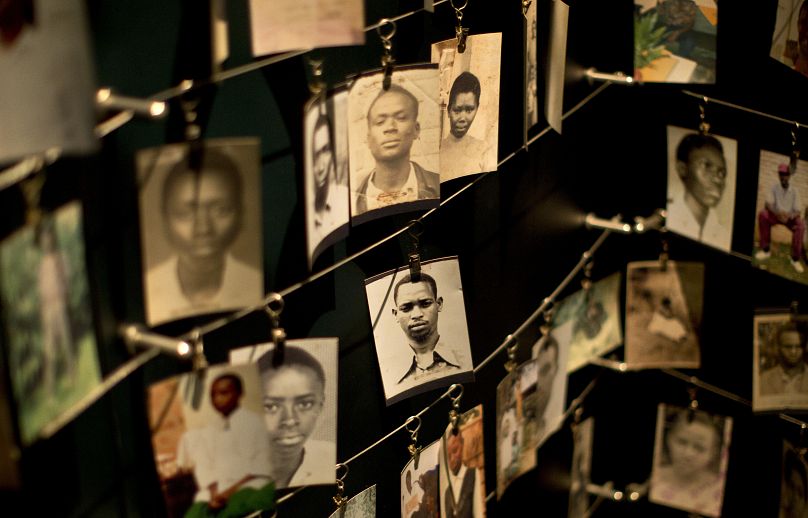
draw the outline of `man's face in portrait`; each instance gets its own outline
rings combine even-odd
[[[448,467],[453,474],[458,474],[462,464],[463,444],[463,440],[462,436],[458,431],[457,435],[450,433],[446,442],[447,448]]]
[[[226,417],[238,408],[240,399],[242,394],[239,386],[229,377],[224,377],[216,380],[211,386],[211,404],[219,413]]]
[[[780,332],[779,339],[779,350],[781,359],[784,367],[789,368],[798,367],[804,360],[804,350],[801,341],[800,334],[796,331],[788,331]]]
[[[552,345],[539,350],[537,361],[537,416],[541,418],[546,410],[552,393],[553,382],[558,371],[558,349],[557,345]]]
[[[405,283],[399,286],[396,298],[396,307],[393,311],[394,316],[409,340],[416,343],[422,343],[426,342],[437,333],[438,315],[442,308],[442,297],[436,298],[429,284],[423,281],[415,283]]]
[[[202,169],[197,183],[194,172],[188,171],[166,187],[170,191],[165,193],[165,222],[168,238],[179,254],[195,259],[205,259],[223,255],[235,239],[240,228],[240,217],[241,207],[235,187],[224,172],[214,169]]]
[[[372,155],[378,161],[386,161],[409,157],[411,147],[415,139],[419,136],[420,126],[416,119],[417,107],[414,100],[405,94],[397,91],[388,91],[379,96],[373,103],[368,112],[368,145]]]
[[[335,163],[328,126],[320,125],[315,128],[312,138],[313,167],[314,173],[315,185],[317,189],[323,188],[333,174]]]
[[[269,434],[271,447],[295,451],[301,448],[312,432],[323,407],[324,399],[324,386],[313,369],[299,364],[270,369],[263,374],[264,395],[263,400],[265,421]]]
[[[710,145],[695,148],[690,152],[687,163],[677,162],[677,170],[687,191],[702,205],[706,207],[715,207],[721,199],[725,185],[727,172],[725,160],[723,154]]]
[[[451,128],[451,132],[454,137],[459,139],[466,135],[476,115],[479,106],[477,97],[471,92],[459,92],[449,107],[448,112]]]

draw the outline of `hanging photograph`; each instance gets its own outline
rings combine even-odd
[[[88,279],[85,262],[82,210],[80,202],[72,202],[45,216],[38,224],[24,227],[0,243],[0,296],[5,324],[6,346],[11,385],[16,405],[18,427],[23,446],[33,442],[47,424],[80,400],[96,387],[101,380]]]
[[[253,55],[258,56],[294,50],[354,45],[361,45],[365,43],[365,17],[363,0],[249,0]]]
[[[144,294],[147,324],[154,325],[191,316],[238,309],[260,303],[264,294],[261,221],[261,191],[259,143],[256,138],[231,138],[205,141],[189,153],[189,144],[175,144],[142,150],[137,153]]]
[[[808,468],[804,455],[788,441],[784,440],[783,447],[782,468],[779,513],[779,518],[804,518],[808,513]]]
[[[704,277],[704,265],[700,263],[677,262],[669,260],[664,265],[659,261],[630,262],[627,267],[625,342],[625,360],[629,368],[698,368],[700,364],[699,334],[702,316]]]
[[[496,441],[497,445],[496,467],[497,479],[497,498],[500,499],[508,485],[522,474],[536,466],[536,446],[533,435],[525,432],[530,421],[536,421],[534,406],[536,398],[538,363],[535,358],[520,365],[500,382],[497,388],[497,407],[496,411],[497,433]]]
[[[493,33],[468,36],[464,53],[458,51],[456,38],[433,44],[431,48],[431,61],[439,64],[440,78],[441,137],[440,144],[440,176],[441,182],[472,174],[497,170],[497,161],[500,69],[502,33]]]
[[[437,440],[421,450],[417,458],[417,462],[412,458],[401,472],[401,518],[440,518],[439,481],[439,458],[441,447],[441,441]]]
[[[808,284],[806,245],[808,241],[808,231],[805,226],[808,212],[802,200],[808,200],[808,162],[801,160],[792,161],[789,156],[761,150],[760,159],[752,265],[799,283]]]
[[[590,360],[613,350],[623,342],[621,323],[620,296],[622,277],[619,272],[592,284],[590,288],[581,290],[563,300],[557,307],[552,325],[558,327],[572,321],[571,338],[566,371],[571,373],[586,365]]]
[[[667,126],[668,152],[667,215],[666,225],[669,230],[727,252],[731,250],[736,183],[737,141],[716,135],[702,134],[697,131],[671,126]]]
[[[581,422],[573,425],[573,453],[570,478],[570,490],[568,512],[568,518],[587,518],[590,502],[587,486],[591,481],[592,450],[594,435],[594,418],[589,418]]]
[[[0,7],[0,123],[0,164],[7,163],[32,155],[55,149],[64,154],[85,154],[95,151],[98,145],[94,132],[95,118],[95,82],[84,2],[77,0],[19,0],[3,3]]]
[[[274,509],[275,493],[269,454],[270,438],[263,418],[259,372],[254,364],[238,366],[221,365],[171,378],[148,387],[148,411],[155,462],[169,517],[212,516],[241,516],[256,511]]]
[[[344,507],[331,514],[329,518],[376,518],[376,485],[374,484],[348,500]]]
[[[563,0],[553,0],[550,31],[549,46],[547,53],[547,71],[545,75],[545,116],[549,124],[560,135],[562,131],[563,99],[566,70],[568,22],[569,16],[569,6]]]
[[[453,432],[451,425],[447,427],[441,440],[440,467],[440,518],[468,517],[473,518],[482,518],[486,517],[484,468],[483,433],[483,409],[481,404],[459,416],[457,433]]]
[[[658,411],[653,465],[650,483],[649,501],[662,505],[710,517],[721,517],[731,437],[732,418],[710,414],[704,411],[659,404]]]
[[[538,63],[537,59],[538,45],[537,41],[538,35],[536,2],[531,1],[524,15],[525,21],[525,50],[524,54],[525,58],[524,68],[525,72],[525,131],[531,128],[538,123]]]
[[[777,5],[776,18],[770,52],[771,57],[796,71],[808,77],[808,0],[779,0]]]
[[[754,315],[753,407],[754,411],[794,409],[808,409],[808,369],[806,365],[806,338],[808,331],[808,323],[804,317],[796,317],[788,312]]]
[[[549,334],[540,337],[531,348],[531,358],[537,360],[536,375],[537,387],[529,405],[530,411],[526,415],[532,419],[527,420],[525,430],[532,437],[536,447],[541,446],[549,436],[557,431],[562,424],[566,398],[567,379],[567,371],[565,367],[568,363],[570,344],[572,336],[573,322],[569,321],[564,324],[554,327]]]
[[[347,172],[348,162],[347,121],[347,90],[343,89],[328,97],[327,103],[323,97],[316,97],[307,106],[304,117],[304,179],[308,257],[310,270],[314,261],[324,249],[347,236],[350,216],[348,178]]]
[[[273,362],[274,344],[268,343],[235,349],[230,352],[230,364],[256,363],[260,377],[263,417],[268,434],[267,440],[271,469],[270,473],[278,489],[310,485],[335,483],[337,424],[338,338],[310,338],[286,341],[282,364],[276,366]]]
[[[359,224],[385,215],[437,207],[440,197],[439,154],[441,113],[440,109],[438,64],[424,64],[396,67],[392,73],[390,89],[384,90],[383,85],[384,71],[359,76],[352,85],[348,99],[350,184],[352,192],[351,210],[352,224]]]
[[[473,367],[458,258],[454,256],[421,262],[420,280],[414,281],[407,265],[366,279],[365,284],[377,355],[387,405],[432,389],[473,380]]]
[[[716,73],[716,62],[718,11],[717,0],[635,0],[634,25],[634,77],[638,82],[690,83],[715,83]]]

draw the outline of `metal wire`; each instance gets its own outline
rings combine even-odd
[[[767,118],[799,127],[808,127],[808,124],[802,123],[795,120],[788,119],[757,110],[741,105],[725,101],[700,94],[687,90],[682,90],[682,93],[689,96],[708,101],[708,102],[725,106],[766,118]]]

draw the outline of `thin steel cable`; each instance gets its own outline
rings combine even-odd
[[[706,99],[708,103],[718,104],[749,113],[762,117],[767,118],[799,127],[808,127],[808,124],[802,123],[795,120],[788,119],[754,109],[741,105],[718,99],[687,90],[682,90],[682,93],[689,96],[695,97],[699,99]]]

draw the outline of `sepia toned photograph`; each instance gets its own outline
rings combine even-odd
[[[704,265],[700,263],[678,262],[668,260],[664,266],[658,261],[645,261],[628,263],[627,270],[625,340],[625,359],[629,368],[698,368],[700,364],[700,354],[699,335],[702,317],[704,278]]]
[[[458,51],[456,38],[433,44],[431,50],[431,61],[439,64],[440,80],[441,134],[440,147],[440,182],[472,174],[497,170],[497,160],[500,72],[502,33],[493,33],[468,36],[464,53]]]
[[[364,4],[363,0],[249,0],[253,56],[259,56],[294,50],[301,50],[326,47],[361,45],[365,43],[365,24]]]
[[[777,5],[776,18],[770,51],[770,56],[781,63],[808,77],[808,0],[779,0]]]
[[[441,440],[437,440],[421,450],[417,458],[417,462],[412,458],[401,472],[401,518],[440,518],[439,467],[439,459],[441,448]]]
[[[594,418],[589,418],[573,425],[573,453],[570,477],[570,484],[568,514],[568,518],[587,518],[590,505],[590,500],[587,487],[591,480],[592,451],[594,435]]]
[[[537,447],[542,445],[549,436],[557,431],[562,424],[566,398],[567,380],[567,371],[565,367],[568,363],[573,324],[571,321],[553,328],[550,333],[539,338],[531,348],[531,357],[537,361],[536,374],[537,389],[526,413],[528,417],[526,430],[533,438]]]
[[[326,98],[319,96],[313,98],[306,108],[304,116],[304,178],[307,244],[309,268],[324,249],[347,236],[350,217],[350,208],[347,170],[348,164],[347,119],[347,91],[343,89]]]
[[[458,258],[454,256],[421,262],[420,280],[414,280],[407,265],[366,279],[365,285],[377,356],[387,405],[432,389],[473,380],[474,374]]]
[[[535,126],[538,122],[539,111],[538,102],[538,28],[536,6],[536,2],[530,2],[524,15],[525,21],[525,50],[524,54],[525,58],[524,68],[525,80],[525,131]]]
[[[268,451],[271,468],[270,473],[278,489],[302,486],[335,483],[336,448],[337,436],[338,338],[310,338],[286,341],[282,364],[275,366],[273,362],[274,344],[267,343],[236,349],[230,352],[230,364],[257,363],[260,382],[263,410],[262,414],[268,434]]]
[[[796,282],[808,284],[806,245],[808,238],[806,223],[808,212],[802,200],[808,200],[808,162],[801,160],[793,160],[789,156],[761,150],[757,196],[752,265]]]
[[[737,141],[721,136],[705,134],[683,128],[667,126],[668,154],[667,214],[666,225],[669,230],[727,252],[731,250],[736,185]]]
[[[264,294],[263,261],[262,254],[260,152],[259,142],[255,137],[206,140],[191,154],[187,143],[175,144],[138,151],[136,159],[139,186],[140,216],[144,296],[147,324],[154,325],[191,316],[238,309],[260,303]]]
[[[357,224],[391,214],[431,208],[438,205],[440,197],[440,157],[439,153],[441,116],[439,93],[439,73],[437,64],[426,64],[397,67],[392,75],[390,89],[383,89],[384,71],[359,76],[353,83],[349,92],[348,104],[350,185],[352,193],[351,206],[352,224]]]
[[[238,366],[222,365],[167,379],[149,387],[148,408],[155,462],[169,517],[240,516],[256,511],[273,509],[275,505],[275,491],[269,455],[269,435],[263,418],[259,372],[254,364]]]
[[[549,44],[547,52],[547,70],[545,76],[545,116],[549,124],[560,135],[562,131],[563,109],[563,99],[566,70],[568,22],[569,16],[569,5],[561,0],[552,0],[552,7]]]
[[[808,321],[803,317],[796,317],[788,312],[755,315],[754,322],[753,407],[754,411],[792,409],[808,409],[808,368],[806,368],[806,338],[808,331]]]
[[[713,84],[716,80],[718,8],[718,0],[634,0],[634,78],[641,82],[692,83]]]
[[[537,386],[538,360],[532,359],[520,365],[503,379],[497,387],[497,408],[496,412],[497,432],[497,464],[496,468],[497,478],[497,499],[501,498],[510,483],[524,473],[536,466],[536,442],[527,429],[531,421],[535,422],[536,418],[535,405]]]
[[[344,507],[331,514],[329,518],[376,518],[376,485],[374,484],[348,500]]]
[[[456,433],[449,425],[441,438],[440,471],[440,518],[482,518],[486,516],[485,495],[483,428],[483,406],[479,405],[460,415]]]
[[[72,202],[45,216],[38,224],[23,227],[0,243],[0,290],[6,333],[6,351],[12,391],[16,405],[19,433],[23,446],[32,443],[47,424],[70,408],[95,388],[101,380],[89,284],[85,262],[82,208],[80,202]]]
[[[96,89],[90,40],[84,2],[77,0],[19,0],[3,3],[0,18],[0,95],[0,165],[53,149],[65,154],[86,154],[97,150],[98,143],[94,133]]]
[[[804,518],[808,512],[808,469],[804,455],[788,441],[784,440],[783,447],[782,467],[779,512],[779,518]]]
[[[592,359],[612,351],[623,343],[621,320],[620,295],[622,284],[622,275],[618,272],[602,280],[592,283],[589,289],[583,289],[569,296],[558,304],[553,321],[553,326],[558,327],[572,321],[571,338],[569,349],[569,356],[566,366],[566,372],[571,373],[586,365]]]
[[[658,504],[710,517],[721,517],[731,437],[732,417],[713,415],[703,411],[660,404],[658,410],[653,466],[650,484],[649,501]]]

